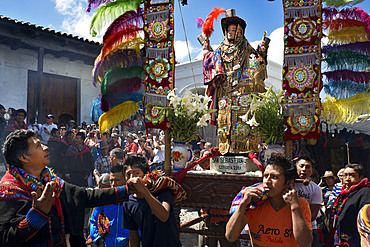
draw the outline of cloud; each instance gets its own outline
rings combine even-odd
[[[64,32],[69,33],[92,40],[101,42],[101,36],[96,37],[92,37],[89,32],[91,19],[92,19],[93,13],[89,13],[85,12],[87,5],[87,0],[54,0],[56,10],[64,16],[64,18],[61,26]]]
[[[188,61],[189,59],[188,52],[188,48],[185,41],[175,41],[174,45],[175,51],[176,61],[181,62]],[[202,49],[201,47],[194,47],[190,41],[189,42],[188,41],[190,53],[192,58],[196,56]]]
[[[274,30],[269,37],[271,40],[269,45],[268,56],[268,60],[274,61],[275,62],[281,65],[283,64],[284,46],[284,29],[285,28],[281,27]]]

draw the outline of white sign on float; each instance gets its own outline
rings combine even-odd
[[[240,174],[245,173],[248,171],[253,171],[258,170],[258,168],[249,158],[242,156],[218,156],[214,158],[211,158],[210,163],[210,169],[216,171],[226,173],[235,173]]]

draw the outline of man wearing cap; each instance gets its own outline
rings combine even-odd
[[[129,156],[133,154],[137,154],[138,150],[138,145],[134,141],[136,138],[134,134],[130,133],[128,133],[126,137],[127,144],[126,147],[127,155]]]
[[[47,118],[46,123],[42,125],[41,130],[41,136],[42,138],[41,143],[45,145],[47,145],[49,138],[50,140],[51,134],[52,129],[58,129],[57,125],[53,123],[54,118],[53,114],[49,114],[45,117]]]
[[[218,109],[217,115],[212,113],[211,123],[218,126],[219,146],[219,150],[222,155],[229,153],[244,153],[258,150],[259,143],[255,129],[252,129],[240,118],[248,113],[249,105],[249,94],[256,93],[265,92],[264,80],[267,74],[266,68],[267,62],[267,51],[269,39],[265,37],[256,50],[251,46],[245,37],[246,22],[241,18],[236,16],[234,8],[226,11],[225,16],[221,21],[222,28],[225,38],[214,52],[211,48],[207,37],[203,43],[204,56],[203,60],[204,82],[207,86],[207,95],[212,98],[210,109]]]
[[[73,131],[74,128],[75,130],[76,125],[75,121],[72,119],[71,119],[68,124],[67,131]]]
[[[99,174],[100,175],[104,173],[109,173],[110,163],[109,151],[109,145],[104,141],[100,141],[99,145],[100,147],[101,154],[96,160],[94,165]]]

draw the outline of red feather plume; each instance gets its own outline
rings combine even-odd
[[[208,15],[205,21],[204,20],[203,28],[203,32],[206,37],[210,37],[214,30],[213,28],[213,24],[216,19],[217,19],[220,14],[225,13],[225,11],[223,8],[217,7],[215,8],[213,8],[213,9]]]
[[[126,28],[117,32],[109,37],[104,43],[104,45],[101,51],[101,58],[104,58],[106,54],[107,54],[117,46],[124,42],[134,38],[138,37],[140,31],[144,30],[143,29],[142,27],[133,26],[132,25],[130,29]]]
[[[107,29],[103,37],[103,42],[104,42],[112,35],[113,35],[119,31],[132,29],[135,27],[142,27],[143,25],[143,12],[141,8],[137,8],[139,9],[136,11],[129,11],[124,13],[111,23],[111,24]]]

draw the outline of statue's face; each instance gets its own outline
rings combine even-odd
[[[237,27],[235,24],[232,24],[228,26],[227,31],[227,39],[230,40],[234,40],[236,35]]]

